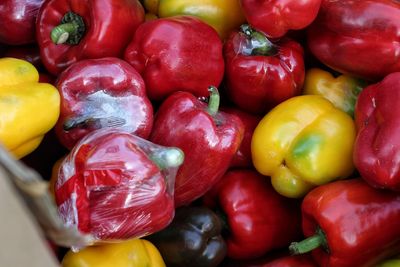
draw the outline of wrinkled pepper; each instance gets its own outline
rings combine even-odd
[[[263,175],[270,176],[275,190],[286,197],[298,198],[303,196],[313,187],[327,183],[337,179],[348,177],[354,170],[352,159],[353,147],[356,134],[355,124],[351,117],[341,110],[334,107],[332,103],[321,96],[315,95],[307,95],[294,97],[282,103],[269,112],[260,122],[254,132],[251,145],[253,162],[256,169]]]
[[[305,28],[312,23],[317,16],[321,4],[321,0],[301,0],[303,1],[295,0],[240,0],[246,19],[251,26],[265,33],[268,37],[275,38],[279,38],[285,35],[290,30],[297,30]]]
[[[240,0],[145,0],[144,5],[147,9],[162,18],[165,17],[169,17],[179,15],[189,15],[197,17],[214,28],[220,35],[221,39],[225,39],[231,31],[235,29],[245,22],[245,18],[240,5]]]
[[[278,248],[286,247],[291,241],[296,240],[301,237],[300,220],[301,222],[299,201],[288,199],[275,192],[268,178],[261,175],[253,170],[242,170],[232,170],[227,172],[223,177],[203,198],[204,204],[217,211],[225,221],[226,227],[224,237],[227,243],[228,253],[228,257],[235,259],[253,259],[262,256],[266,253]]]
[[[292,253],[296,254],[305,253],[312,251],[312,256],[320,266],[339,267],[370,267],[389,257],[397,255],[400,249],[400,229],[398,225],[400,218],[400,195],[393,192],[375,189],[360,179],[350,179],[352,180],[337,181],[317,187],[305,196],[302,205],[302,213],[303,217],[302,226],[304,235],[308,238],[298,243],[294,242],[289,247]]]
[[[122,57],[124,50],[130,41],[137,27],[144,22],[144,9],[140,3],[136,0],[125,1],[113,0],[50,0],[44,2],[38,14],[36,25],[36,39],[40,49],[42,60],[47,70],[54,75],[58,75],[63,70],[72,64],[80,60],[85,59],[108,57]]]
[[[82,60],[73,64],[59,75],[56,84],[61,96],[61,110],[59,118],[55,128],[58,137],[61,143],[70,149],[84,136],[88,133],[94,130],[106,127],[121,128],[143,138],[147,138],[150,134],[153,122],[153,108],[146,94],[146,90],[144,82],[139,73],[131,66],[126,62],[120,59],[108,57],[108,58]]]
[[[193,95],[187,92],[177,92],[168,97],[161,105],[156,114],[152,132],[150,138],[152,142],[165,146],[171,146],[181,148],[185,154],[185,161],[179,169],[177,173],[175,185],[175,206],[177,207],[189,204],[206,193],[223,175],[228,168],[232,159],[239,148],[243,137],[244,127],[240,119],[236,116],[219,111],[219,95],[218,90],[214,87],[210,87],[210,96],[208,105],[197,98]]]
[[[366,85],[366,82],[358,78],[353,77],[349,75],[339,75],[338,77],[334,77],[330,72],[315,68],[307,70],[303,90],[303,94],[308,95],[320,95],[332,102],[335,107],[342,110],[354,118],[354,110],[357,98],[359,94]]]
[[[274,106],[287,99],[301,93],[301,89],[303,85],[305,73],[303,55],[303,49],[299,43],[289,39],[283,39],[278,42],[273,43],[262,33],[251,28],[247,25],[242,25],[240,30],[232,32],[224,46],[224,55],[226,63],[226,68],[225,76],[227,84],[227,91],[233,103],[243,110],[249,112],[263,114]]]
[[[44,0],[2,0],[0,3],[0,43],[4,43],[10,45],[21,45],[33,43],[35,42],[35,22],[40,8]]]
[[[355,144],[354,155],[354,162],[357,169],[365,180],[370,184],[376,187],[400,191],[400,174],[399,170],[400,164],[400,159],[399,155],[400,149],[400,127],[399,129],[400,117],[397,115],[400,114],[400,71],[389,75],[380,82],[366,87],[360,94],[357,101],[355,114],[358,133]]]
[[[159,250],[167,266],[176,267],[217,267],[226,256],[226,244],[221,235],[222,227],[222,223],[217,215],[212,211],[205,207],[181,207],[176,210],[174,219],[168,227],[152,235],[146,237],[146,239],[151,241]]]
[[[322,4],[317,18],[308,29],[307,43],[311,51],[322,63],[339,72],[354,75],[369,80],[378,80],[393,72],[400,71],[399,35],[400,29],[400,2],[391,0],[323,0]]]
[[[174,215],[173,186],[177,167],[182,163],[184,155],[180,149],[159,146],[120,129],[106,128],[91,132],[79,141],[61,164],[57,180],[55,184],[55,195],[60,217],[65,224],[74,226],[82,233],[90,235],[91,240],[81,246],[90,245],[107,241],[118,241],[141,237],[163,229],[171,222]]]
[[[224,70],[224,62],[222,50],[222,42],[214,29],[197,18],[189,16],[174,16],[176,17],[162,18],[149,21],[139,26],[135,34],[133,39],[125,51],[124,59],[134,67],[142,76],[145,82],[147,93],[150,99],[156,101],[162,101],[172,93],[180,90],[189,92],[197,96],[207,97],[208,93],[207,88],[211,85],[218,87],[223,78]]]
[[[60,95],[55,87],[46,83],[39,83],[39,73],[31,63],[23,60],[12,58],[0,58],[0,65],[0,141],[12,154],[18,158],[23,157],[30,153],[38,147],[44,136],[55,124],[59,116],[60,104]]]
[[[98,246],[88,247],[77,252],[68,251],[62,261],[62,267],[139,267],[166,267],[166,266],[157,248],[149,241],[141,239],[134,239],[126,241],[100,245]]]

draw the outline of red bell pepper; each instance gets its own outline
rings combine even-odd
[[[240,31],[232,32],[225,44],[224,49],[224,54],[226,62],[226,71],[227,91],[232,101],[239,107],[245,111],[264,114],[267,110],[289,98],[301,93],[302,86],[304,81],[305,73],[302,46],[296,42],[288,39],[284,39],[276,43],[270,42],[265,35],[260,32],[254,30],[247,25],[243,25]]]
[[[175,184],[175,205],[176,207],[188,204],[205,194],[223,175],[228,168],[232,159],[239,147],[243,137],[244,127],[239,118],[234,115],[230,115],[222,112],[218,112],[219,100],[218,90],[212,87],[210,89],[211,94],[208,105],[201,101],[191,94],[187,92],[177,92],[168,97],[161,105],[156,114],[152,132],[150,138],[151,141],[159,145],[178,147],[185,153],[185,161],[178,171]]]
[[[34,43],[35,41],[35,21],[40,7],[45,0],[0,0],[0,43],[3,43],[11,45],[20,45]]]
[[[376,187],[385,188],[400,191],[400,159],[399,155],[400,147],[400,117],[397,115],[400,114],[400,72],[388,75],[385,79],[379,83],[368,86],[362,91],[358,97],[355,110],[356,124],[358,131],[355,143],[354,152],[353,156],[355,165],[362,177],[372,185]]]
[[[219,37],[217,32],[210,26],[197,18],[188,16],[177,16],[149,21],[143,24],[138,28],[132,41],[126,50],[124,58],[141,73],[145,81],[148,95],[151,100],[159,101],[164,99],[172,93],[179,90],[187,91],[197,96],[208,96],[207,88],[211,85],[218,87],[222,80],[224,72],[224,61],[222,51],[222,42]]]
[[[302,205],[302,213],[303,217],[302,226],[304,235],[308,238],[299,243],[291,244],[290,249],[293,253],[312,252],[313,257],[320,266],[339,267],[358,267],[375,266],[379,261],[397,254],[400,249],[400,195],[393,192],[375,189],[360,179],[338,181],[317,187],[305,196]]]
[[[269,179],[252,170],[236,170],[234,171],[228,171],[223,177],[203,198],[205,205],[220,209],[226,220],[228,230],[228,234],[225,238],[228,249],[228,257],[236,259],[253,259],[259,257],[272,250],[286,246],[292,241],[301,237],[300,218],[300,204],[295,200],[286,198],[278,194],[273,188]]]
[[[284,36],[289,30],[297,30],[305,28],[316,18],[321,4],[321,0],[260,0],[241,0],[243,11],[248,22],[251,26],[265,33],[268,37],[277,38]]]
[[[80,232],[90,234],[96,242],[115,240],[123,240],[138,237],[159,231],[171,222],[174,214],[173,192],[174,172],[169,172],[171,167],[177,168],[183,161],[183,155],[180,149],[157,146],[145,140],[131,134],[115,129],[102,129],[89,134],[78,143],[60,166],[58,178],[55,184],[55,195],[60,215],[66,224],[76,226]]]
[[[235,108],[221,108],[222,111],[226,113],[235,115],[240,118],[244,126],[244,132],[243,139],[239,148],[232,160],[230,166],[231,168],[240,167],[242,168],[247,167],[253,167],[251,152],[251,141],[254,130],[258,124],[262,117],[247,113]]]
[[[147,97],[144,82],[139,73],[131,66],[123,60],[116,58],[102,58],[100,59],[89,59],[80,61],[72,65],[60,74],[56,84],[61,96],[61,107],[60,116],[55,127],[57,135],[64,146],[71,149],[77,141],[91,131],[106,127],[114,127],[123,128],[127,131],[146,139],[150,134],[153,122],[153,108],[150,101]]]
[[[70,65],[80,60],[85,59],[108,57],[121,57],[125,49],[132,37],[136,29],[144,20],[144,10],[141,4],[136,0],[125,1],[111,0],[49,0],[44,3],[39,12],[36,25],[36,36],[41,52],[41,57],[45,66],[50,73],[56,75]]]
[[[332,68],[340,72],[350,74],[370,80],[377,80],[393,72],[400,71],[400,47],[399,43],[400,21],[400,5],[399,1],[385,0],[343,0],[339,1],[327,0],[323,0],[318,17],[308,29],[308,44],[311,51],[320,61]]]

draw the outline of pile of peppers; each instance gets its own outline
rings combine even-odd
[[[49,192],[57,205],[59,216],[65,224],[90,237],[89,241],[66,248],[59,246],[57,240],[48,240],[62,267],[189,267],[387,267],[400,266],[400,2],[390,0],[52,0],[2,0],[0,4],[0,142],[14,157],[35,169],[49,181]]]

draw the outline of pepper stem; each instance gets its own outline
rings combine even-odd
[[[257,31],[252,28],[247,24],[243,24],[240,28],[241,32],[245,35],[249,41],[249,44],[247,45],[248,55],[254,55],[271,56],[276,54],[277,50],[274,44],[262,33]]]
[[[82,38],[85,31],[85,25],[81,16],[73,12],[67,12],[61,21],[61,24],[55,27],[51,32],[50,36],[52,41],[56,44],[62,44],[66,43],[71,45],[75,45],[79,43],[80,39]]]
[[[211,93],[210,94],[207,111],[212,117],[218,113],[220,101],[220,96],[217,88],[213,86],[210,86],[207,90]]]
[[[172,147],[170,148],[165,148],[158,150],[154,151],[151,155],[150,153],[150,158],[158,165],[160,169],[165,170],[163,169],[178,167],[183,163],[184,159],[184,154],[182,150],[178,148]]]
[[[290,253],[293,255],[305,254],[317,248],[322,246],[325,250],[329,251],[327,243],[326,236],[323,231],[319,228],[318,228],[313,236],[311,236],[299,242],[292,242],[289,247]]]

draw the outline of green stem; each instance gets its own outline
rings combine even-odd
[[[217,88],[213,86],[211,86],[207,89],[210,93],[210,94],[207,111],[211,116],[215,116],[218,113],[220,101],[220,96]]]
[[[318,228],[313,236],[311,236],[299,242],[292,242],[289,247],[290,252],[294,255],[303,254],[307,253],[317,248],[322,246],[326,251],[329,251],[325,234],[324,233],[320,228]]]
[[[172,147],[170,148],[165,148],[158,150],[154,151],[151,155],[150,153],[150,158],[158,165],[160,169],[165,170],[163,169],[178,167],[183,163],[184,159],[184,154],[182,150],[178,148]]]
[[[273,43],[262,33],[254,30],[247,24],[243,24],[240,28],[242,33],[246,35],[247,38],[250,42],[249,47],[248,47],[250,51],[249,55],[254,55],[271,56],[276,54],[277,53],[277,49]]]
[[[73,12],[67,12],[62,19],[60,25],[56,26],[51,32],[50,36],[52,41],[56,44],[62,44],[66,43],[67,44],[74,45],[78,44],[83,35],[85,31],[85,25],[82,17],[77,14]]]
[[[75,23],[72,22],[70,23],[61,24],[55,27],[51,32],[51,37],[52,41],[56,44],[62,44],[67,42],[67,41],[71,34],[72,35],[76,34],[78,27],[79,26]]]

